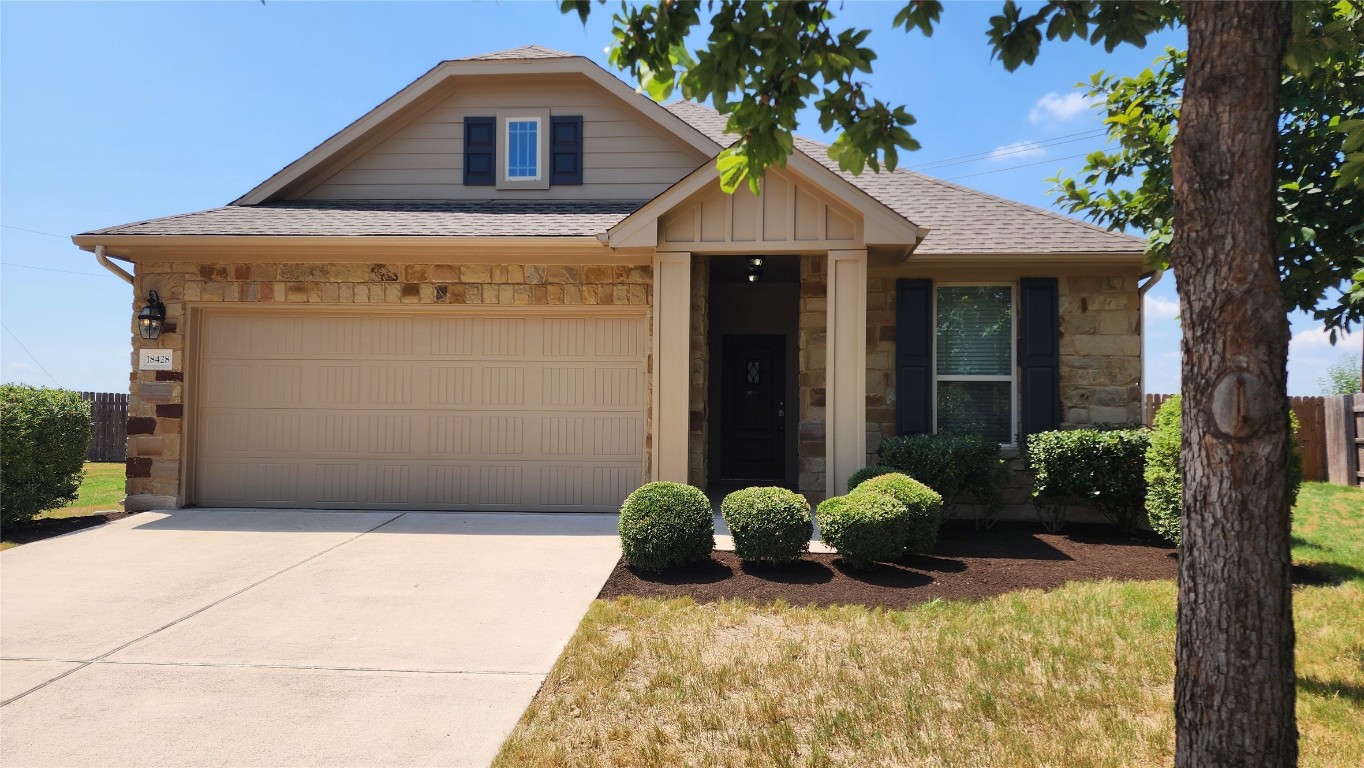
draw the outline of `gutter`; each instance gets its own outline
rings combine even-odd
[[[1157,269],[1151,273],[1149,278],[1146,282],[1139,285],[1138,292],[1141,303],[1139,308],[1142,327],[1140,337],[1141,346],[1140,350],[1142,366],[1139,376],[1139,386],[1143,396],[1143,423],[1145,419],[1145,377],[1146,347],[1145,317],[1144,298],[1148,291],[1158,283],[1163,277],[1165,270]]]
[[[111,272],[130,285],[134,284],[134,279],[132,275],[117,265],[112,263],[105,254],[105,245],[96,245],[94,249],[94,254],[98,263]]]

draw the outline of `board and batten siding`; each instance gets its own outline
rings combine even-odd
[[[588,81],[576,79],[552,84],[456,84],[453,93],[311,188],[306,189],[295,199],[314,200],[419,199],[445,200],[502,198],[647,200],[654,197],[709,159],[642,117],[635,110]],[[493,190],[486,186],[464,187],[462,183],[464,118],[520,108],[548,108],[553,115],[581,115],[584,122],[584,183],[580,186],[552,186],[547,190]]]

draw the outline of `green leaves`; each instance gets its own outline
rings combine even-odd
[[[1044,33],[1047,40],[1059,39],[1065,41],[1075,38],[1097,44],[1102,43],[1106,51],[1110,52],[1123,42],[1144,48],[1146,38],[1158,31],[1172,26],[1179,22],[1177,3],[1148,0],[1132,2],[1059,0],[1045,3],[1032,14],[1025,17],[1014,0],[1006,0],[1000,14],[990,18],[990,29],[987,33],[995,57],[1001,60],[1007,70],[1014,71],[1021,65],[1033,63],[1039,53]]]
[[[1364,122],[1364,64],[1358,54],[1364,44],[1364,28],[1357,11],[1350,11],[1357,43],[1355,58],[1315,57],[1313,66],[1300,70],[1287,61],[1282,85],[1275,222],[1279,247],[1279,272],[1284,295],[1291,307],[1311,312],[1329,328],[1347,329],[1364,318]],[[1097,72],[1086,85],[1087,94],[1104,99],[1110,148],[1088,156],[1079,174],[1050,179],[1059,206],[1113,229],[1147,232],[1147,260],[1152,268],[1168,268],[1175,219],[1172,199],[1173,173],[1169,158],[1177,137],[1185,64],[1185,52],[1169,49],[1152,67],[1127,79]],[[1315,10],[1331,9],[1330,4],[1318,2]]]

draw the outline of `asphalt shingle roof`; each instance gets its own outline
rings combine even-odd
[[[644,204],[640,201],[297,201],[248,206],[230,206],[111,227],[84,234],[95,235],[310,236],[451,236],[482,237],[549,236],[592,236],[607,230]]]
[[[528,45],[520,47],[464,57],[455,60],[463,61],[492,60],[536,59],[547,58],[573,58],[579,55],[556,50],[538,45]]]

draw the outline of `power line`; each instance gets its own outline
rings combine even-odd
[[[0,227],[20,231],[43,235],[63,239],[69,239],[65,236],[47,232],[8,225],[0,224]]]
[[[1104,128],[1100,128],[1034,141],[1020,142],[1026,145],[1002,154],[1009,154],[1034,148],[1042,148],[1058,144],[1069,143],[1106,134],[1108,129]],[[957,164],[975,159],[981,159],[991,156],[1001,148],[997,147],[993,149],[949,157],[905,166],[909,168],[921,170],[925,168]]]
[[[53,384],[59,387],[61,386],[56,380],[33,354],[23,343],[13,331],[9,329],[7,325],[0,321],[0,325],[15,341],[44,373],[52,380]]]
[[[1060,141],[1046,142],[1035,142],[1027,141],[971,156],[966,156],[962,159],[949,161],[941,161],[923,166],[912,166],[917,170],[937,170],[946,167],[995,159],[1006,158],[1012,155],[1027,154],[1066,144],[1088,141],[1099,137],[1095,134]]]
[[[54,272],[66,274],[79,275],[95,277],[103,277],[102,274],[63,270],[4,262],[0,262],[0,266],[12,267],[43,271]]]
[[[1088,153],[1080,153],[1073,155],[1048,159],[1030,163],[1016,165],[1008,167],[950,177],[943,180],[948,181],[1009,171],[1071,159],[1086,157]]]

